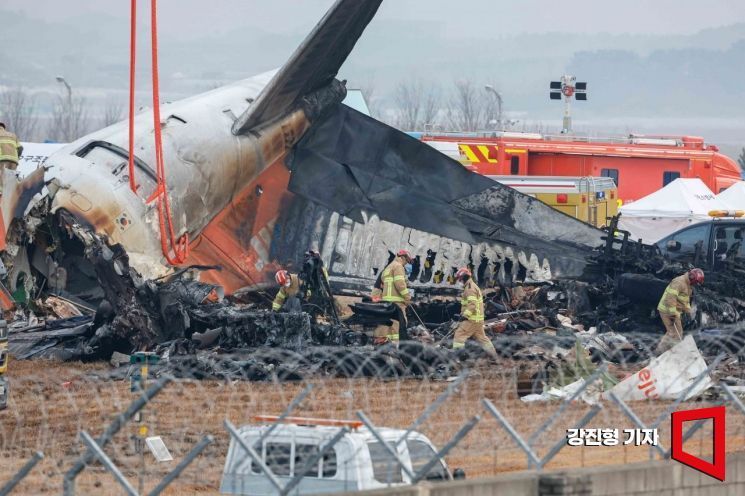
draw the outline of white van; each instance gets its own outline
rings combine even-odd
[[[239,430],[242,439],[253,448],[282,484],[286,485],[313,456],[318,454],[320,447],[330,440],[345,426],[351,429],[337,444],[322,457],[312,471],[307,472],[291,494],[312,494],[354,491],[410,484],[409,477],[368,429],[362,426],[362,422],[313,419],[287,418],[284,423],[277,426],[260,446],[256,444],[263,432],[270,428],[268,424],[243,426]],[[235,440],[231,438],[220,489],[221,493],[259,496],[276,494],[277,490]],[[437,451],[427,437],[417,432],[412,432],[397,448],[400,458],[412,472],[416,473],[434,457]],[[453,477],[444,461],[440,460],[423,479],[430,480],[451,480]],[[405,430],[379,428],[382,438],[393,447],[404,434]],[[271,417],[257,417],[257,419],[268,419]]]

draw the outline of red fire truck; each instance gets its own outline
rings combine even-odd
[[[632,135],[622,138],[595,138],[565,135],[548,136],[532,133],[499,132],[491,133],[423,135],[421,139],[442,152],[462,162],[466,167],[485,175],[576,176],[612,177],[618,187],[619,197],[625,203],[641,198],[659,189],[677,178],[699,178],[717,194],[741,179],[741,170],[734,161],[719,152],[715,145],[706,145],[702,137]]]

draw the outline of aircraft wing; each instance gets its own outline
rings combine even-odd
[[[235,122],[232,129],[234,134],[242,134],[263,123],[268,122],[286,113],[299,98],[327,85],[333,80],[364,30],[379,8],[383,0],[337,0],[327,13],[251,105]]]

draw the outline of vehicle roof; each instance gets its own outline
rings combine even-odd
[[[737,166],[734,160],[719,152],[718,148],[691,143],[686,147],[682,139],[676,145],[651,142],[638,142],[638,138],[621,137],[617,138],[608,138],[553,136],[530,135],[525,137],[517,135],[501,136],[480,136],[475,132],[473,137],[458,133],[453,135],[446,134],[424,135],[421,140],[430,143],[442,143],[453,142],[464,145],[495,144],[507,147],[524,148],[533,152],[566,153],[581,155],[590,155],[644,158],[661,158],[675,160],[688,160],[693,159],[706,160],[715,159],[719,167],[729,166],[732,172]]]
[[[715,218],[711,219],[712,224],[713,223],[719,223],[723,222],[732,223],[745,223],[745,218],[727,217],[718,217],[720,218]]]
[[[719,223],[734,224],[742,224],[745,228],[745,218],[727,217],[718,217],[701,221],[681,228],[664,236],[654,243],[658,245],[664,242],[668,239],[684,231],[704,225],[714,225]]]
[[[685,227],[679,230],[679,231],[702,224],[715,223],[745,223],[745,217],[715,217],[700,221]]]
[[[272,438],[291,435],[295,436],[314,437],[321,439],[333,437],[337,433],[341,427],[335,426],[318,426],[300,425],[288,423],[277,426],[269,437]],[[355,438],[361,441],[371,441],[376,439],[373,433],[365,427],[351,429],[347,434],[348,437]],[[390,428],[380,427],[376,429],[385,440],[396,440],[401,438],[407,430]],[[243,426],[238,430],[243,434],[255,434],[259,435],[271,426],[271,424],[259,424],[257,425],[247,425]],[[416,431],[409,433],[409,439],[428,439],[424,435]]]

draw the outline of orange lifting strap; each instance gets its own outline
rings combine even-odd
[[[184,264],[189,252],[188,234],[176,239],[168,194],[164,165],[160,116],[158,61],[157,21],[157,0],[151,0],[151,28],[152,74],[153,125],[155,142],[156,164],[156,188],[152,195],[147,199],[147,204],[157,200],[159,226],[162,252],[168,263],[172,265]],[[136,30],[136,0],[131,0],[130,65],[129,124],[129,175],[130,187],[136,194],[137,187],[135,178],[134,157],[134,118]]]

